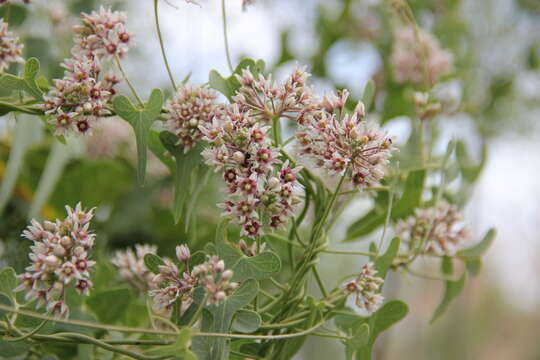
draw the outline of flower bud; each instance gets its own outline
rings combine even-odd
[[[63,257],[66,253],[66,251],[61,245],[57,244],[53,246],[53,254],[59,257]]]
[[[229,270],[225,270],[222,275],[222,280],[223,280],[227,281],[231,279],[233,275],[233,271]]]
[[[60,243],[63,247],[67,249],[71,247],[73,244],[73,240],[68,236],[63,236],[60,241]]]
[[[233,154],[233,158],[237,161],[241,163],[243,163],[245,161],[245,157],[243,153],[239,151],[238,151]]]
[[[365,116],[365,105],[362,103],[364,102],[359,101],[356,106],[355,108],[355,112],[356,114],[360,120],[364,118]]]
[[[189,248],[185,245],[181,245],[176,247],[176,255],[179,260],[184,263],[186,263],[189,259],[191,254]]]
[[[273,177],[268,180],[268,185],[270,188],[274,188],[280,184],[280,180],[278,178],[274,177]]]

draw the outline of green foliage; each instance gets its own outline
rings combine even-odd
[[[14,297],[13,291],[17,286],[17,282],[16,273],[14,269],[10,267],[4,267],[0,272],[0,293],[4,294],[13,299]]]
[[[35,58],[29,58],[24,66],[23,77],[18,77],[11,74],[5,74],[0,77],[0,88],[10,91],[24,91],[33,97],[37,100],[43,100],[43,94],[36,82],[36,78],[39,71],[40,65],[39,60]]]
[[[374,264],[376,269],[378,273],[377,275],[384,279],[385,279],[388,271],[392,265],[394,259],[397,255],[399,251],[400,247],[400,237],[394,237],[391,242],[386,252],[382,255],[376,259]]]
[[[179,334],[176,339],[175,343],[150,350],[146,352],[147,355],[152,356],[169,357],[167,358],[178,360],[197,360],[197,357],[188,349],[191,343],[191,330],[186,327],[181,329]]]
[[[138,164],[137,177],[138,182],[141,186],[144,185],[145,180],[147,156],[147,147],[150,128],[161,113],[164,101],[161,89],[154,89],[151,93],[147,103],[143,107],[135,106],[125,95],[118,95],[113,100],[113,105],[114,111],[131,125],[134,131],[137,145]]]
[[[460,170],[463,177],[468,183],[472,183],[476,182],[484,167],[486,163],[487,159],[487,146],[484,142],[482,149],[480,163],[476,164],[469,158],[465,143],[462,141],[458,141],[456,145],[456,155],[459,165]]]
[[[112,324],[122,319],[126,311],[131,300],[131,291],[127,288],[114,288],[105,290],[97,292],[93,292],[86,302],[90,310],[92,310],[97,316],[99,321],[109,324]]]
[[[449,305],[462,291],[464,287],[466,279],[466,273],[462,273],[464,274],[457,280],[449,280],[445,281],[445,290],[441,301],[437,307],[434,313],[430,322],[432,323],[445,313]],[[453,275],[453,267],[452,260],[448,257],[444,257],[442,261],[442,270],[443,274],[448,275]]]
[[[260,316],[257,312],[249,310],[239,310],[235,315],[233,319],[232,325],[231,327],[233,331],[244,333],[252,333],[256,331],[260,326],[262,320]]]
[[[229,77],[225,78],[221,75],[215,70],[211,70],[209,74],[209,83],[210,87],[218,91],[227,97],[228,101],[232,102],[232,98],[235,94],[240,85],[238,81],[235,76],[235,74],[241,74],[242,69],[248,69],[256,76],[264,71],[265,64],[263,60],[244,59],[238,64],[233,73]]]
[[[229,332],[235,313],[250,303],[254,299],[258,292],[259,288],[257,282],[252,279],[246,281],[237,289],[224,301],[216,305],[209,305],[205,307],[201,329],[204,332]],[[224,338],[198,336],[194,338],[192,349],[196,354],[199,360],[223,360],[228,359],[230,347],[230,340]]]
[[[159,272],[159,266],[165,264],[164,260],[155,254],[149,253],[145,255],[144,259],[144,263],[147,269],[156,274],[160,273]]]

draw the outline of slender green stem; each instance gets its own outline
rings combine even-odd
[[[271,329],[278,329],[285,328],[293,326],[300,324],[306,320],[306,318],[303,318],[292,321],[284,322],[283,323],[271,324],[261,324],[260,329],[270,330]]]
[[[231,73],[234,71],[230,55],[228,38],[227,25],[227,17],[226,13],[225,0],[221,0],[221,8],[222,16],[223,30],[224,42],[227,61],[228,66]]]
[[[326,298],[328,297],[328,293],[321,278],[317,268],[316,266],[313,266],[312,270],[317,283],[324,297]]]
[[[24,340],[31,337],[44,327],[48,321],[49,320],[43,320],[36,328],[29,332],[21,336],[14,338],[5,338],[3,339],[9,342],[16,342]]]
[[[382,234],[379,243],[377,251],[378,255],[379,254],[383,246],[387,231],[390,221],[392,212],[394,199],[396,183],[395,182],[391,189],[389,196],[389,202],[388,206],[384,225]],[[397,175],[396,178],[397,180]]]
[[[122,66],[120,59],[117,54],[116,56],[115,54],[115,60],[118,68],[129,87],[133,95],[134,96],[141,107],[143,106],[143,101],[142,101],[133,85],[127,76]]]
[[[154,16],[155,20],[156,30],[158,37],[162,55],[163,60],[170,80],[173,87],[176,92],[177,90],[177,86],[174,79],[168,60],[164,46],[164,42],[162,36],[159,19],[158,10],[158,0],[154,0]]]
[[[199,305],[195,313],[188,324],[187,327],[192,327],[198,319],[201,314],[208,299],[209,295],[207,294],[206,294],[203,300]]]
[[[273,285],[280,289],[281,290],[288,290],[288,288],[287,286],[280,283],[272,277],[269,278]]]
[[[366,256],[377,256],[377,253],[368,252],[352,251],[344,251],[334,250],[324,249],[326,250],[321,250],[321,252],[325,253],[341,255],[347,255]]]
[[[343,336],[328,334],[317,333],[313,333],[310,335],[314,336],[330,338],[338,339],[347,341],[348,340],[352,340],[350,339],[352,338]]]
[[[414,276],[422,278],[431,280],[446,281],[455,281],[459,279],[457,279],[451,276],[444,276],[440,275],[440,276],[430,274],[426,274],[421,272],[418,272],[407,267],[408,268],[404,268],[405,271],[410,274]]]
[[[121,348],[115,346],[94,338],[83,334],[66,332],[67,333],[59,333],[55,334],[55,335],[78,340],[82,340],[86,342],[102,348],[106,350],[127,356],[138,360],[163,359],[169,356],[160,356],[156,357],[152,356],[146,356],[142,354]]]

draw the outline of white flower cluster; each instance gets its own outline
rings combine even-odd
[[[384,281],[382,278],[376,276],[377,272],[371,262],[363,266],[361,272],[356,279],[345,284],[345,292],[349,294],[356,294],[356,305],[363,309],[367,310],[370,313],[375,312],[381,305],[384,299],[380,293],[380,288]]]
[[[427,239],[423,252],[441,256],[445,255],[452,256],[466,243],[470,235],[470,229],[465,225],[463,217],[456,206],[442,200],[435,207],[425,208],[419,208],[415,210],[415,215],[399,222],[396,227],[397,234],[412,247],[420,246],[423,239]]]
[[[131,37],[125,30],[125,14],[101,7],[99,12],[93,12],[89,14],[82,14],[82,24],[74,27],[75,33],[74,37],[75,45],[72,50],[72,58],[65,60],[62,65],[65,70],[64,78],[55,80],[55,86],[45,97],[44,111],[53,118],[49,121],[56,127],[55,135],[64,135],[70,131],[74,131],[80,134],[90,134],[93,125],[97,120],[111,113],[105,107],[115,93],[114,87],[120,80],[114,73],[110,72],[102,77],[102,61],[117,56],[122,56],[128,50]]]
[[[300,201],[297,194],[298,183],[297,174],[301,168],[291,168],[288,162],[281,162],[278,158],[278,150],[273,146],[268,133],[270,127],[261,125],[250,111],[245,112],[241,111],[238,105],[234,104],[224,109],[222,115],[214,117],[211,125],[201,126],[204,138],[210,145],[202,154],[207,164],[218,170],[223,169],[225,181],[229,195],[223,206],[225,216],[231,216],[233,220],[242,226],[242,233],[253,238],[262,234],[263,219],[260,215],[264,210],[268,217],[268,225],[273,228],[279,227],[292,213],[294,206]]]
[[[117,251],[110,262],[119,268],[120,277],[131,284],[136,288],[144,292],[149,290],[155,288],[155,283],[153,282],[154,274],[148,270],[144,262],[144,258],[146,254],[156,254],[157,250],[157,246],[144,244],[135,244],[135,251],[132,249],[128,249],[121,251]]]
[[[203,287],[206,293],[207,304],[215,304],[224,300],[238,287],[238,283],[230,281],[233,275],[232,270],[225,270],[224,262],[215,256],[209,256],[207,261],[190,269],[189,262],[191,255],[188,247],[184,245],[176,247],[176,254],[183,267],[181,272],[177,265],[169,259],[165,259],[165,264],[159,266],[159,274],[155,275],[152,281],[155,283],[155,289],[149,292],[150,296],[153,297],[153,307],[156,312],[163,313],[170,313],[175,302],[181,300],[181,313],[185,312],[193,302],[193,293],[196,287]]]
[[[20,41],[18,37],[8,30],[8,24],[2,19],[0,19],[0,74],[9,67],[11,63],[17,62],[21,63],[25,61],[24,60],[21,55],[22,55],[23,45]]]
[[[206,87],[200,87],[188,84],[179,87],[177,92],[173,98],[166,104],[165,109],[167,111],[165,127],[172,133],[178,136],[178,145],[182,145],[186,152],[190,150],[197,142],[201,140],[202,136],[199,126],[204,126],[211,123],[221,107],[217,102],[217,93],[213,90]]]
[[[391,57],[391,62],[393,66],[395,80],[399,83],[410,82],[416,84],[422,83],[425,79],[426,71],[431,85],[435,84],[441,77],[450,73],[453,69],[453,55],[449,52],[441,48],[437,39],[430,33],[419,28],[418,39],[413,28],[409,27],[398,29],[396,36]]]
[[[22,236],[34,242],[33,243],[29,257],[33,264],[26,268],[27,272],[18,276],[22,283],[14,291],[26,291],[26,300],[30,301],[37,300],[37,307],[45,306],[48,312],[61,317],[69,317],[69,309],[65,301],[66,289],[68,285],[73,284],[75,289],[81,294],[87,296],[92,285],[89,270],[96,263],[89,259],[89,251],[93,248],[95,236],[89,229],[90,221],[93,216],[94,209],[87,211],[83,210],[79,202],[74,209],[66,206],[68,216],[62,221],[51,222],[46,221],[42,224],[33,219],[31,225],[24,231]]]

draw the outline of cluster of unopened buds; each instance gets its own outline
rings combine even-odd
[[[125,14],[101,7],[99,11],[88,14],[82,14],[82,23],[74,28],[75,32],[74,39],[75,45],[72,49],[72,58],[66,59],[62,65],[65,69],[64,78],[55,80],[55,86],[45,97],[44,109],[45,113],[52,116],[51,122],[56,129],[55,134],[60,135],[73,131],[83,134],[89,134],[94,123],[102,117],[111,114],[105,107],[115,93],[115,86],[120,80],[112,71],[102,77],[102,61],[126,54],[132,36],[125,29]]]
[[[157,250],[157,246],[144,244],[136,244],[134,249],[128,249],[121,251],[117,251],[111,261],[114,265],[118,267],[120,276],[123,280],[127,281],[136,288],[144,292],[145,292],[156,287],[153,281],[154,275],[151,271],[149,271],[144,262],[144,258],[146,254],[156,254]]]
[[[167,130],[174,134],[178,137],[177,145],[182,145],[186,152],[190,150],[196,143],[200,141],[203,135],[199,127],[211,123],[213,118],[217,115],[221,107],[217,102],[217,93],[213,90],[209,88],[196,86],[190,84],[186,84],[179,87],[177,92],[173,98],[166,104],[165,109],[167,112],[165,116],[166,120],[165,126]]]
[[[245,112],[241,111],[238,105],[234,104],[224,108],[222,115],[214,117],[211,125],[201,127],[204,137],[210,146],[205,149],[202,154],[207,164],[218,170],[223,169],[223,175],[229,195],[225,202],[221,205],[224,209],[224,216],[230,216],[236,222],[241,225],[243,234],[252,237],[262,234],[262,212],[269,215],[268,225],[273,228],[278,228],[292,212],[296,204],[300,202],[297,193],[298,184],[297,175],[301,168],[290,167],[287,161],[283,163],[278,158],[278,150],[273,146],[268,134],[270,127],[260,124],[250,111]]]
[[[4,20],[0,18],[0,74],[5,70],[13,63],[17,62],[20,63],[24,62],[22,55],[23,45],[20,41],[18,37],[8,30],[8,23],[4,22]]]
[[[356,297],[355,302],[357,306],[371,313],[375,312],[381,305],[384,299],[380,292],[380,288],[384,281],[382,278],[376,276],[377,272],[372,263],[368,263],[363,266],[361,272],[355,280],[347,282],[344,287],[347,294],[354,294]]]
[[[94,209],[85,212],[80,203],[73,209],[66,205],[68,216],[62,221],[58,220],[54,222],[46,221],[42,224],[33,219],[31,225],[24,231],[22,236],[34,242],[29,255],[32,264],[26,268],[27,272],[18,276],[21,282],[15,291],[26,291],[26,301],[36,300],[38,307],[46,306],[47,311],[56,316],[69,317],[69,309],[65,300],[67,286],[72,285],[78,293],[87,296],[92,285],[89,270],[96,263],[89,259],[89,251],[93,248],[95,235],[89,230],[90,221],[93,216]]]
[[[396,82],[401,83],[410,82],[416,84],[424,82],[427,75],[430,84],[435,84],[441,77],[450,73],[453,69],[453,55],[448,51],[442,49],[437,39],[430,33],[421,29],[416,30],[411,27],[397,29],[391,60],[394,70],[394,75]]]
[[[442,199],[436,206],[428,208],[419,208],[415,210],[415,214],[397,224],[396,229],[397,234],[412,248],[424,246],[420,251],[424,253],[442,256],[446,255],[452,256],[466,244],[470,236],[470,231],[464,222],[463,217],[456,206],[447,202]]]
[[[202,287],[205,291],[208,304],[216,304],[226,299],[234,289],[238,288],[238,283],[230,281],[233,275],[232,270],[225,270],[224,262],[215,256],[209,256],[206,262],[195,266],[191,270],[189,263],[191,256],[189,248],[184,245],[176,247],[176,255],[183,267],[183,271],[180,271],[177,265],[172,261],[168,259],[164,259],[165,264],[158,266],[159,274],[155,275],[153,281],[156,289],[150,290],[149,295],[154,299],[154,311],[161,313],[170,313],[175,302],[180,301],[181,303],[180,309],[183,314],[193,302],[193,292],[198,287]]]
[[[296,135],[299,154],[312,162],[314,166],[326,170],[329,174],[347,175],[355,188],[361,188],[374,186],[378,185],[384,174],[394,147],[391,138],[381,131],[376,124],[369,124],[364,120],[365,114],[363,102],[358,103],[353,114],[345,114],[345,104],[349,93],[345,91],[338,96],[330,96],[324,97],[321,105],[324,109],[318,117],[312,117],[301,125],[299,131]]]

